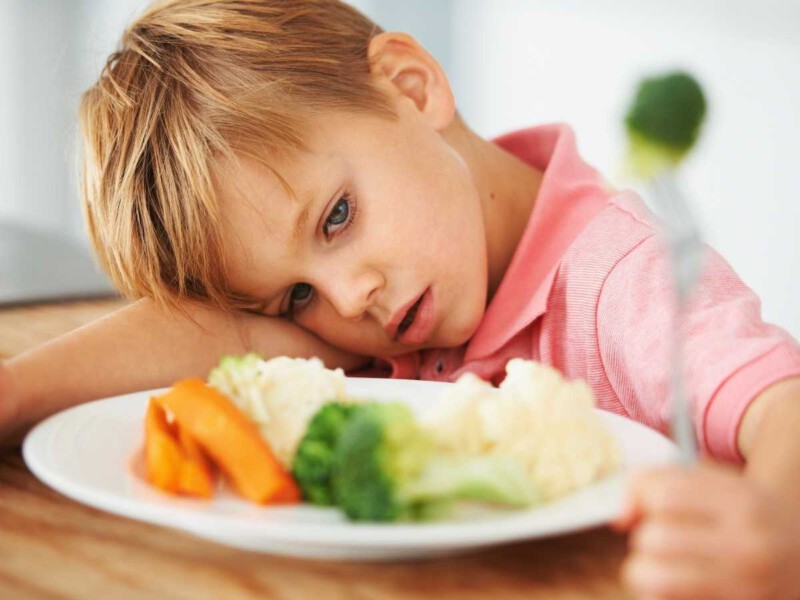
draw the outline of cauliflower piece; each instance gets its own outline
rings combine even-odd
[[[334,401],[345,400],[345,376],[342,369],[328,370],[319,358],[301,359],[278,357],[266,361],[254,354],[241,357],[225,357],[209,376],[209,383],[230,398],[257,426],[261,434],[269,444],[276,457],[286,469],[290,468],[297,447],[305,433],[309,421],[322,405]]]
[[[615,441],[594,411],[594,397],[588,385],[582,380],[568,381],[555,369],[534,361],[513,359],[506,366],[507,376],[498,389],[470,373],[463,376],[443,394],[442,400],[423,417],[425,425],[432,433],[441,449],[453,454],[466,455],[501,455],[514,458],[522,464],[545,500],[552,500],[588,484],[617,468],[620,462],[620,451]]]

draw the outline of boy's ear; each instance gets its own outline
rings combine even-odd
[[[394,32],[382,32],[371,39],[368,50],[368,54],[373,74],[383,83],[388,83],[398,93],[399,97],[411,100],[420,114],[437,130],[442,130],[452,123],[455,116],[455,100],[446,75],[436,60],[409,34]]]

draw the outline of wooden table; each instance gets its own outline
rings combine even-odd
[[[98,598],[119,600],[129,598],[243,599],[270,598],[285,600],[406,600],[431,597],[437,600],[532,599],[566,600],[626,598],[617,577],[626,546],[626,538],[603,528],[559,538],[505,546],[458,557],[428,561],[375,564],[301,560],[238,551],[171,530],[111,515],[71,501],[40,483],[25,466],[18,451],[0,456],[0,598]],[[120,306],[120,301],[96,301],[36,306],[0,310],[0,358],[10,356],[67,331]]]

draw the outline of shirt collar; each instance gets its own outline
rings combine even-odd
[[[502,136],[494,140],[497,145],[543,172],[540,188],[526,228],[501,282],[485,312],[479,327],[468,343],[464,358],[465,362],[491,355],[546,311],[549,296],[562,256],[586,224],[608,203],[609,187],[605,180],[595,169],[584,162],[578,154],[574,134],[569,126],[561,124],[552,124],[525,129]]]

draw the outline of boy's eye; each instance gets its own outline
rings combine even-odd
[[[310,284],[304,283],[299,283],[292,286],[289,295],[288,307],[283,314],[290,317],[293,317],[307,307],[313,299],[313,288]]]
[[[350,199],[346,196],[344,196],[338,200],[328,216],[323,226],[323,233],[327,236],[331,233],[335,232],[347,223],[351,211],[350,206]]]
[[[356,214],[351,206],[351,201],[349,195],[344,194],[336,203],[328,215],[323,226],[323,232],[326,237],[330,235],[346,228],[353,223]],[[304,283],[294,284],[289,293],[288,307],[283,314],[294,317],[309,306],[312,302],[314,298],[313,288],[310,284]]]
[[[308,284],[304,283],[300,283],[294,285],[291,291],[290,297],[290,301],[292,305],[306,300],[310,297],[313,290],[312,286]]]

